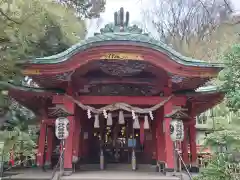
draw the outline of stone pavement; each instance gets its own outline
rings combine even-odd
[[[133,171],[129,170],[123,170],[122,168],[116,169],[116,168],[109,170],[110,168],[108,170],[100,171],[96,166],[96,169],[87,170],[88,168],[84,169],[86,170],[81,169],[81,171],[74,172],[71,176],[64,176],[60,179],[65,180],[190,180],[190,179],[186,173],[177,174],[177,177],[170,176],[173,174],[167,174],[167,176],[164,175],[160,173],[154,172],[155,171],[148,172],[142,168],[142,170]],[[21,180],[50,180],[52,176],[52,171],[43,172],[42,170],[38,169],[26,169],[22,170],[17,170],[14,172],[10,172],[6,173],[6,176],[2,179]],[[57,180],[57,176],[54,176],[56,177],[55,178],[51,180]],[[191,175],[195,176],[194,174]]]
[[[179,180],[181,179],[177,177],[165,176],[159,173],[155,173],[151,172],[150,173],[144,172],[137,172],[139,171],[134,172],[128,171],[130,172],[122,171],[83,171],[79,172],[75,172],[70,176],[64,176],[60,179],[65,180]],[[3,179],[20,180],[50,180],[52,175],[52,171],[45,172],[35,169],[24,170],[17,172],[20,174],[3,177]]]

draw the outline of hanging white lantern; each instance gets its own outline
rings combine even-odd
[[[104,116],[106,120],[108,116],[108,115],[106,110],[104,108],[103,113]]]
[[[107,118],[107,126],[112,126],[112,122],[113,124],[112,119],[112,114],[110,113],[108,113]]]
[[[133,119],[133,129],[140,129],[140,125],[139,121],[138,116],[135,116],[135,119]]]
[[[136,117],[136,115],[133,109],[132,112],[132,119],[135,119]]]
[[[87,114],[89,120],[92,116],[91,117],[91,112],[89,108],[87,111]]]
[[[99,119],[99,115],[97,114],[95,114],[94,127],[95,128],[100,128]]]
[[[170,124],[170,136],[173,142],[174,141],[183,141],[184,137],[184,126],[182,120],[174,119],[176,120],[172,120]]]
[[[144,129],[149,129],[149,125],[148,116],[146,114],[144,117]]]
[[[151,112],[150,110],[149,115],[152,121],[154,119],[152,111]]]
[[[125,124],[124,115],[122,110],[120,110],[119,113],[119,124]]]

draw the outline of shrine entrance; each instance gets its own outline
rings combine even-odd
[[[145,136],[144,132],[149,135],[151,129],[144,129],[144,119],[140,117],[139,118],[138,122],[134,123],[131,117],[125,117],[124,122],[120,122],[118,115],[113,113],[112,122],[111,120],[110,124],[108,120],[104,121],[104,119],[100,119],[100,128],[94,129],[93,132],[93,136],[89,148],[90,152],[88,156],[88,159],[86,163],[100,163],[101,150],[103,152],[104,160],[104,164],[131,164],[132,160],[132,154],[134,150],[135,157],[138,164],[143,164],[148,163],[148,164],[152,162],[151,156],[145,156],[146,152],[144,151],[144,147],[145,141],[144,143]]]

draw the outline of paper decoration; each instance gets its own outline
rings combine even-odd
[[[99,121],[99,115],[97,114],[95,114],[94,127],[95,128],[100,128]]]
[[[123,111],[119,111],[119,124],[125,124],[124,116]]]
[[[135,119],[133,119],[133,129],[140,129],[140,125],[139,121],[138,116],[135,116]]]
[[[105,118],[106,120],[108,116],[108,115],[105,109],[103,110],[103,114]]]
[[[112,122],[113,124],[112,119],[112,114],[110,113],[108,113],[107,118],[107,126],[112,126]]]
[[[144,117],[144,129],[149,129],[149,125],[148,116],[146,114]]]
[[[91,117],[91,112],[89,108],[87,111],[88,120],[89,119],[91,119],[92,115]]]

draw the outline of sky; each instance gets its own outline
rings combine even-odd
[[[153,5],[154,4],[150,2],[155,0],[106,0],[106,3],[105,12],[101,14],[101,19],[97,21],[98,20],[92,20],[89,22],[88,23],[88,27],[89,31],[87,37],[92,36],[94,32],[98,32],[101,27],[108,23],[113,22],[114,18],[113,13],[114,15],[114,12],[118,11],[120,7],[123,7],[125,11],[129,11],[130,13],[130,23],[137,22],[142,22],[142,14],[141,14],[143,10],[151,9],[151,8]],[[234,7],[235,11],[240,11],[240,0],[231,0]]]

